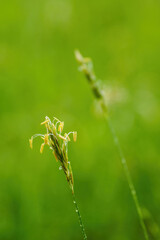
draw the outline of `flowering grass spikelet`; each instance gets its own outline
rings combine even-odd
[[[33,137],[30,138],[32,139],[29,139],[30,148],[32,149],[33,147]]]
[[[73,132],[73,139],[75,143],[77,139],[77,132]]]
[[[42,155],[44,147],[45,143],[42,143],[40,148],[40,152]]]
[[[93,63],[91,59],[87,57],[83,57],[79,50],[76,50],[75,53],[75,57],[79,65],[79,70],[84,73],[85,76],[88,81],[94,95],[96,99],[101,100],[102,107],[103,109],[105,108],[106,113],[107,111],[107,107],[104,105],[103,100],[104,102],[104,97],[103,90],[100,85],[98,79],[97,80],[95,73],[94,75]]]
[[[63,131],[64,123],[65,122],[60,122],[58,129],[59,132],[61,133]]]
[[[64,173],[71,189],[73,194],[74,194],[73,177],[73,175],[71,165],[69,161],[68,160],[68,143],[70,140],[69,135],[72,133],[73,135],[73,140],[75,141],[77,137],[77,132],[73,132],[65,133],[66,134],[62,135],[63,128],[64,126],[64,122],[62,122],[56,118],[54,116],[53,121],[53,123],[46,115],[45,119],[46,120],[40,124],[45,126],[47,133],[43,135],[44,134],[37,134],[33,135],[29,141],[30,147],[33,148],[33,139],[40,136],[44,142],[41,145],[40,149],[40,153],[42,153],[45,145],[48,145],[49,147],[52,151],[55,157],[56,161],[60,163],[60,166]]]

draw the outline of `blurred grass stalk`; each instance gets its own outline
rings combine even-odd
[[[61,163],[60,164],[59,170],[63,170],[64,173],[66,177],[68,183],[72,192],[74,207],[75,205],[75,210],[78,216],[80,226],[83,236],[83,240],[87,240],[87,237],[84,226],[78,206],[75,197],[74,188],[73,175],[72,171],[71,164],[68,160],[68,142],[70,142],[70,138],[69,135],[73,133],[73,140],[76,141],[77,137],[77,132],[72,132],[66,133],[62,135],[63,128],[64,126],[64,122],[62,122],[56,118],[54,116],[53,121],[52,123],[48,116],[46,116],[45,121],[41,123],[41,125],[45,125],[46,129],[46,134],[37,134],[33,135],[29,141],[31,149],[33,148],[33,139],[37,137],[41,137],[43,141],[40,148],[40,153],[42,153],[45,145],[49,146],[57,162]]]
[[[139,218],[142,229],[146,240],[150,240],[149,239],[146,227],[144,221],[141,208],[138,199],[136,191],[132,180],[128,166],[122,149],[117,135],[112,123],[112,122],[108,114],[108,107],[105,98],[105,94],[102,87],[100,85],[100,81],[99,81],[94,73],[92,60],[91,59],[87,57],[83,57],[80,52],[77,49],[75,52],[75,57],[79,65],[79,70],[84,73],[85,76],[90,86],[95,98],[99,101],[105,118],[108,123],[109,128],[111,132],[114,142],[115,145],[119,154],[127,179],[131,194],[135,204]]]

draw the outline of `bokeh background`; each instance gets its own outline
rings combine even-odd
[[[11,1],[7,0],[0,3],[0,134],[0,240],[49,240],[53,239],[58,240],[80,240],[82,237],[74,208],[70,191],[63,172],[58,170],[59,166],[50,151],[46,148],[43,154],[39,154],[40,139],[35,140],[33,151],[29,147],[28,139],[35,133],[43,133],[44,129],[40,124],[46,115],[50,117],[56,116],[65,122],[65,132],[72,130],[78,130],[78,139],[76,143],[71,142],[69,148],[69,157],[72,164],[74,174],[76,195],[85,225],[89,240],[105,239],[114,240],[131,240],[144,239],[137,214],[116,149],[107,125],[100,113],[87,83],[82,74],[77,71],[77,65],[74,58],[74,48],[79,48],[84,55],[92,57],[97,75],[108,88],[120,93],[120,98],[112,104],[110,114],[117,132],[129,166],[137,191],[140,203],[143,209],[144,217],[151,239],[160,239],[159,227],[160,219],[160,115],[159,107],[160,101],[159,91],[160,85],[160,2],[156,0],[137,0],[133,1],[119,0],[80,0],[17,0]]]

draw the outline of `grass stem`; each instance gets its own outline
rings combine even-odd
[[[117,149],[119,156],[121,160],[122,165],[127,179],[131,194],[135,204],[139,218],[142,229],[146,240],[150,240],[149,239],[146,227],[144,223],[142,212],[138,199],[136,191],[132,180],[128,166],[125,158],[120,144],[119,141],[118,137],[112,123],[111,119],[107,116],[108,117],[105,117],[108,123],[109,128],[111,132],[114,142],[115,145]]]
[[[87,240],[87,237],[84,226],[80,212],[78,206],[75,196],[74,192],[73,194],[73,201],[75,208],[76,214],[77,212],[80,227],[82,232],[83,238],[85,240]]]

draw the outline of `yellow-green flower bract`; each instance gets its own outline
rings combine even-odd
[[[69,135],[72,134],[73,134],[73,140],[76,141],[77,137],[77,132],[70,132],[67,134],[66,132],[63,136],[62,133],[64,125],[64,122],[62,122],[56,118],[55,119],[54,117],[52,122],[46,115],[45,120],[45,121],[41,123],[41,125],[45,125],[46,130],[46,134],[37,134],[33,135],[29,141],[31,149],[32,147],[33,149],[33,139],[39,136],[42,138],[43,142],[41,145],[40,149],[40,153],[42,153],[45,145],[48,145],[49,147],[52,151],[56,159],[56,161],[59,161],[62,168],[66,176],[66,178],[72,190],[72,193],[74,193],[73,179],[73,175],[71,165],[69,161],[68,160],[68,143],[70,140]]]

